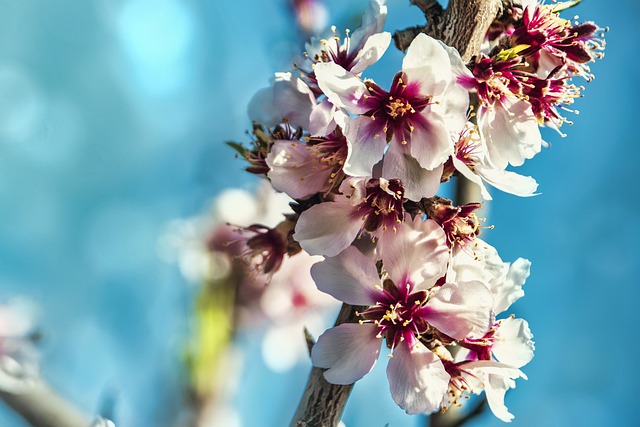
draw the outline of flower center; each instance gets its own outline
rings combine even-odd
[[[396,119],[403,116],[408,113],[415,113],[415,109],[411,105],[409,102],[404,99],[400,98],[394,98],[391,96],[388,98],[390,99],[386,106],[388,110],[388,114],[392,119]]]
[[[391,350],[400,342],[415,336],[420,338],[420,334],[428,330],[428,325],[420,315],[420,310],[428,300],[428,292],[420,291],[410,293],[413,284],[407,283],[404,291],[399,290],[393,282],[388,279],[385,283],[385,289],[380,288],[382,293],[381,300],[362,313],[357,313],[365,320],[360,320],[360,323],[373,323],[380,328],[377,337],[386,339],[387,345]]]
[[[366,217],[364,229],[372,233],[381,227],[385,230],[389,226],[394,227],[396,224],[401,222],[404,214],[403,204],[404,198],[404,188],[401,181],[397,179],[388,180],[382,178],[378,179],[370,179],[366,184],[365,200],[359,206],[358,213]]]

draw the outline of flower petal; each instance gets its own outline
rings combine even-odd
[[[312,255],[335,256],[350,245],[355,239],[364,224],[361,217],[353,214],[352,206],[345,197],[334,202],[326,202],[315,205],[303,212],[298,219],[293,237],[305,251]],[[326,220],[331,217],[331,221]]]
[[[430,96],[436,96],[442,94],[447,86],[454,78],[448,53],[438,41],[433,38],[421,33],[413,41],[407,50],[403,62],[402,71],[405,72],[410,82],[419,82],[421,87],[420,92],[425,95]]]
[[[507,263],[504,264],[509,268],[505,280],[500,283],[495,283],[491,290],[494,295],[495,302],[494,307],[494,312],[498,314],[506,310],[516,301],[524,295],[522,288],[530,274],[530,270],[531,262],[523,258],[519,258],[510,265]]]
[[[480,131],[487,144],[489,160],[500,169],[505,169],[508,164],[519,166],[523,164],[525,159],[529,159],[535,156],[541,150],[542,142],[541,136],[537,121],[528,102],[510,99],[508,96],[502,105],[497,104],[489,111],[481,107],[478,112],[478,122]]]
[[[411,135],[410,147],[411,155],[417,160],[421,167],[431,170],[444,163],[453,153],[454,148],[448,131],[443,121],[439,115],[435,113],[427,111],[420,115],[416,115],[412,121],[414,129]]]
[[[348,145],[348,153],[343,170],[347,174],[353,176],[371,176],[373,168],[383,157],[385,149],[387,145],[382,129],[383,123],[373,120],[366,116],[360,116],[354,119],[346,121],[344,132]]]
[[[325,380],[333,384],[352,384],[371,371],[377,360],[382,340],[375,338],[379,328],[372,324],[361,324],[345,323],[330,329],[323,333],[313,347],[311,356],[313,365],[320,368],[329,368],[324,373]]]
[[[449,336],[459,340],[469,337],[473,338],[482,337],[493,324],[494,320],[491,309],[493,304],[493,298],[490,291],[481,282],[468,282],[459,284],[447,283],[440,287],[420,311],[420,315],[428,322]]]
[[[364,83],[356,76],[339,65],[333,62],[315,64],[314,71],[319,87],[332,103],[337,107],[344,108],[349,112],[353,114],[361,114],[366,112],[365,107],[359,105],[359,100],[367,91]]]
[[[447,264],[449,256],[444,231],[435,221],[428,219],[424,222],[420,216],[416,216],[413,220],[407,215],[403,224],[399,225],[396,232],[387,231],[382,235],[378,246],[384,267],[392,280],[397,284],[401,282],[408,277],[414,285],[414,289],[427,289],[434,285],[436,281],[446,273]]]
[[[494,341],[492,347],[492,352],[499,362],[519,368],[530,362],[534,356],[535,345],[532,340],[533,336],[530,330],[527,322],[523,319],[515,319],[510,317],[499,321],[499,325],[494,336]]]
[[[366,41],[356,57],[355,64],[350,71],[354,74],[358,74],[379,60],[387,49],[391,40],[391,34],[388,32],[384,32],[371,35]]]
[[[328,190],[331,186],[329,182],[333,167],[320,162],[312,155],[314,148],[298,141],[276,140],[266,160],[270,170],[267,174],[274,188],[278,191],[284,192],[294,199],[304,199],[322,191]]]
[[[375,288],[380,282],[376,266],[373,260],[360,252],[356,247],[350,246],[335,257],[329,257],[311,267],[311,274],[319,290],[328,294],[341,301],[354,305],[374,305],[377,301],[376,297],[380,293]]]
[[[389,179],[397,178],[401,180],[405,188],[405,197],[414,201],[418,201],[424,197],[431,197],[435,195],[439,187],[443,168],[443,164],[432,170],[428,170],[421,167],[417,160],[408,153],[408,149],[401,144],[393,143],[389,147],[384,156],[382,171],[382,177]]]
[[[409,345],[406,341],[400,343],[395,349],[393,355],[388,364],[387,372],[391,393],[395,402],[409,414],[429,413],[438,410],[447,390],[450,377],[445,370],[441,359],[419,342]]]

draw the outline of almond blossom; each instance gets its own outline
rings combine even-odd
[[[449,386],[450,378],[436,350],[441,339],[460,339],[483,336],[494,320],[491,311],[493,300],[490,292],[482,283],[475,281],[452,283],[438,283],[446,268],[448,253],[444,232],[434,221],[416,218],[406,221],[395,238],[386,238],[381,256],[385,273],[380,281],[375,261],[352,246],[335,257],[326,259],[312,268],[312,275],[319,289],[349,304],[368,307],[359,314],[360,324],[343,324],[326,331],[318,340],[312,351],[312,360],[315,366],[329,369],[323,373],[328,382],[339,384],[351,384],[367,374],[373,367],[378,357],[382,338],[391,351],[387,372],[393,400],[409,414],[437,411]]]
[[[350,245],[358,237],[366,232],[370,233],[373,237],[377,237],[386,232],[395,232],[396,226],[404,220],[404,210],[403,206],[405,190],[401,181],[396,179],[388,180],[381,178],[350,178],[342,182],[340,189],[340,194],[335,195],[334,200],[317,204],[302,212],[296,224],[293,237],[306,252],[315,255],[335,256]],[[326,219],[332,217],[332,222]]]
[[[344,131],[347,138],[349,150],[344,169],[347,174],[354,176],[371,176],[374,166],[382,160],[382,177],[389,179],[397,178],[405,182],[407,199],[416,200],[434,195],[442,173],[442,166],[454,150],[449,136],[452,130],[459,131],[464,124],[468,101],[468,94],[453,82],[452,61],[460,63],[455,67],[463,67],[459,57],[450,57],[441,43],[421,33],[411,44],[403,61],[402,71],[396,74],[388,92],[369,79],[364,81],[335,63],[316,64],[315,71],[319,86],[333,104],[358,117],[346,121]]]
[[[488,150],[475,125],[468,122],[457,139],[451,160],[445,166],[445,174],[452,174],[456,170],[480,188],[481,195],[484,200],[493,200],[485,184],[485,182],[502,191],[522,197],[534,196],[538,185],[533,178],[520,175],[514,172],[501,169],[492,164],[488,156]]]

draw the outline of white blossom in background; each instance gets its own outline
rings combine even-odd
[[[0,304],[0,390],[12,393],[18,393],[29,388],[39,377],[39,355],[34,343],[34,339],[37,333],[37,324],[39,316],[39,308],[33,301],[23,297],[15,297]]]

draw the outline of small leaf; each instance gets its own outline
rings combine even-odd
[[[241,143],[239,143],[231,141],[226,141],[225,144],[229,146],[234,150],[241,156],[246,159],[246,151],[247,151]]]

